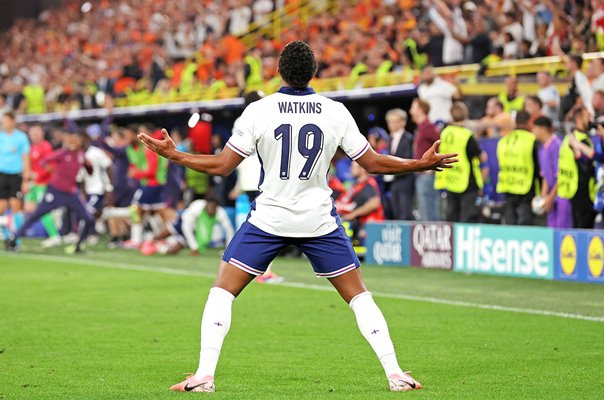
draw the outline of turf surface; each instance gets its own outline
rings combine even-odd
[[[458,274],[407,268],[365,267],[364,275],[386,317],[403,367],[414,371],[414,376],[426,386],[424,390],[408,393],[389,393],[378,361],[358,331],[351,311],[332,291],[318,290],[329,285],[315,278],[304,260],[279,259],[274,266],[295,287],[252,284],[235,303],[232,327],[225,343],[216,378],[218,392],[210,396],[214,399],[283,399],[287,398],[338,399],[422,398],[435,399],[602,399],[604,395],[604,383],[601,378],[604,355],[604,322],[474,308],[418,301],[427,297],[470,303],[604,317],[604,286]],[[196,368],[200,314],[217,265],[217,252],[196,258],[185,256],[144,258],[133,252],[95,250],[92,254],[67,258],[56,250],[48,255],[37,254],[36,242],[27,242],[24,253],[14,256],[0,252],[0,399],[153,399],[197,397],[201,394],[169,393],[166,388]],[[418,302],[394,297],[398,295],[417,296]]]

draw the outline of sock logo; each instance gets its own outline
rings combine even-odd
[[[214,325],[218,326],[219,327],[224,325],[219,322],[215,322]]]
[[[376,334],[380,331],[378,330],[374,330],[370,333],[372,334]]]

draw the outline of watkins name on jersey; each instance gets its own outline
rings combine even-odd
[[[306,102],[290,101],[285,102],[278,102],[279,112],[282,113],[286,113],[295,114],[299,113],[316,114],[320,114],[322,110],[320,102]]]

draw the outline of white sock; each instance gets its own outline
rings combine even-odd
[[[201,327],[201,346],[199,366],[195,374],[196,378],[201,379],[207,376],[214,376],[218,360],[223,342],[230,328],[231,320],[232,304],[235,298],[231,293],[221,288],[213,287],[210,291],[205,307],[202,318]]]
[[[358,326],[362,334],[369,343],[382,364],[385,373],[387,377],[393,374],[403,374],[397,360],[393,344],[390,337],[387,324],[381,311],[374,301],[370,292],[363,292],[352,299],[349,304],[355,314]]]
[[[136,244],[141,244],[143,239],[143,228],[142,224],[138,223],[138,224],[133,223],[131,227],[131,241]]]

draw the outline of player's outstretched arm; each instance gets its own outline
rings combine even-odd
[[[445,168],[451,168],[453,163],[457,162],[457,154],[440,154],[436,152],[441,141],[436,141],[428,151],[423,155],[421,159],[404,159],[393,156],[378,154],[371,148],[362,156],[356,160],[360,165],[370,173],[375,174],[402,174],[406,173],[430,170],[441,171]]]
[[[239,164],[243,161],[242,157],[227,147],[218,155],[197,155],[178,151],[175,144],[166,129],[162,129],[163,140],[155,139],[144,133],[139,133],[138,138],[144,145],[157,154],[166,158],[172,162],[197,171],[213,175],[227,176],[231,174]]]

